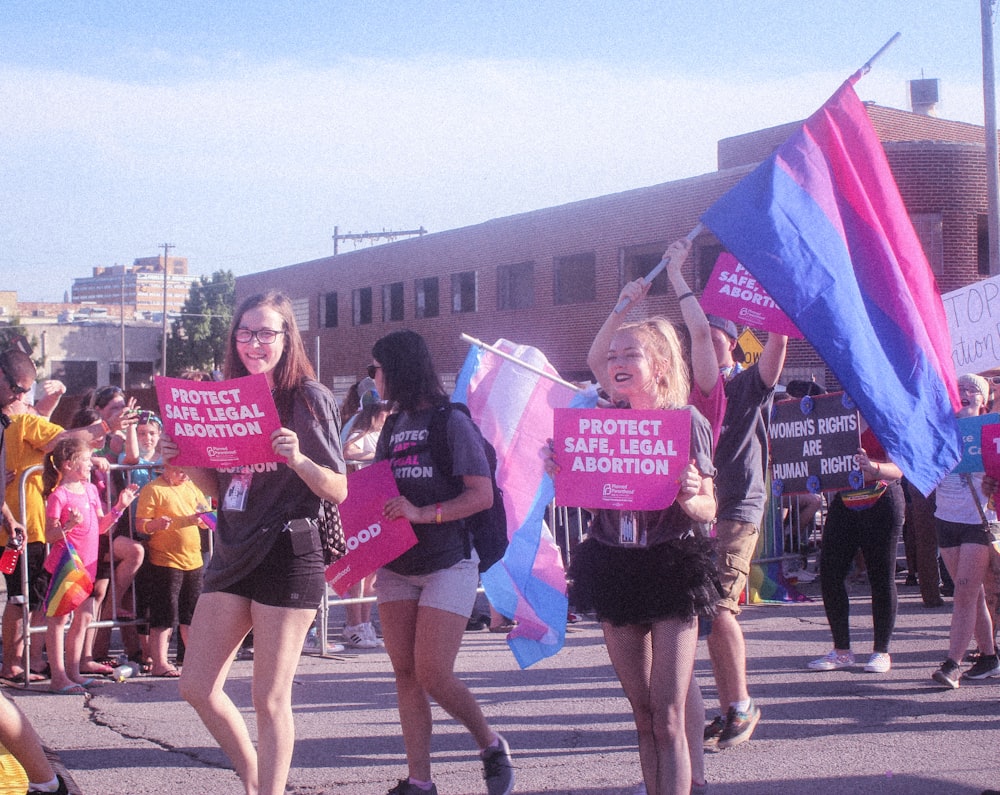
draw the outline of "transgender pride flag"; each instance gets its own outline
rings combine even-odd
[[[959,404],[946,316],[934,279],[894,180],[881,144],[852,86],[863,74],[859,71],[767,160],[708,209],[702,220],[759,282],[808,339],[850,395],[892,459],[921,492],[927,495],[960,459],[959,435],[954,413]]]
[[[489,601],[503,615],[517,619],[518,625],[508,636],[508,644],[522,669],[558,652],[564,642],[568,607],[565,574],[560,553],[544,520],[545,510],[554,497],[552,481],[545,473],[541,450],[552,435],[554,409],[558,407],[593,407],[596,403],[596,391],[579,392],[474,344],[458,377],[452,400],[465,403],[486,439],[496,447],[498,460],[497,481],[504,494],[510,544],[502,560],[480,576]],[[518,360],[558,378],[558,374],[537,349],[499,340],[493,347]]]
[[[65,546],[53,573],[45,600],[46,617],[56,617],[66,615],[76,609],[93,592],[93,583],[79,555],[68,539],[65,539]]]

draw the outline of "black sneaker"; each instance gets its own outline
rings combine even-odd
[[[960,678],[961,674],[959,664],[950,658],[948,658],[941,665],[939,669],[932,674],[932,679],[936,682],[950,689],[957,689],[960,684]]]
[[[429,790],[424,790],[410,783],[408,779],[401,779],[396,786],[389,790],[387,795],[438,795],[436,786],[432,784]]]
[[[717,750],[718,741],[726,725],[726,720],[723,716],[718,715],[705,727],[703,739],[704,745],[704,750],[709,751]]]
[[[488,795],[510,795],[513,791],[514,775],[509,746],[505,739],[498,734],[499,746],[488,748],[482,752],[483,774],[486,783]]]
[[[735,707],[730,707],[727,714],[724,728],[718,740],[718,749],[724,749],[733,747],[749,740],[761,716],[760,710],[751,699],[747,712],[738,711]]]
[[[40,790],[28,790],[27,795],[68,795],[68,788],[66,783],[62,776],[57,774],[58,786],[57,790],[47,793]]]
[[[980,654],[974,664],[967,670],[963,673],[963,678],[978,680],[1000,676],[1000,659],[996,653],[991,655]]]

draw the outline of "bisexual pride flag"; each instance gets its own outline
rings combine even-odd
[[[508,524],[509,545],[504,557],[480,576],[489,601],[499,613],[518,622],[506,640],[522,669],[558,652],[564,643],[568,607],[565,573],[560,552],[545,521],[545,510],[554,498],[554,485],[544,471],[542,449],[552,436],[554,408],[561,407],[591,408],[596,405],[596,390],[580,392],[475,344],[470,350],[457,379],[452,399],[466,404],[485,438],[497,449],[497,483],[503,491]],[[558,374],[539,350],[500,339],[493,347],[514,358],[557,378]]]
[[[709,208],[702,220],[750,272],[808,339],[847,391],[892,459],[921,492],[927,495],[960,459],[960,442],[954,412],[959,404],[947,322],[935,281],[896,185],[877,135],[853,87],[861,72],[854,75],[768,159]]]
[[[56,617],[65,615],[76,609],[93,592],[93,583],[79,555],[67,538],[65,546],[53,573],[45,600],[46,617]]]

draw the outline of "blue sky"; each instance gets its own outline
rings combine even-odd
[[[982,124],[980,0],[803,3],[799,0],[614,2],[463,2],[257,2],[5,0],[0,26],[0,255],[3,289],[17,289],[22,300],[60,300],[76,275],[157,254],[167,241],[198,275],[228,268],[239,274],[332,255],[334,225],[343,233],[424,227],[432,232],[714,170],[717,139],[806,117],[898,30],[903,35],[857,86],[862,99],[908,109],[907,80],[922,77],[941,79],[940,117]]]

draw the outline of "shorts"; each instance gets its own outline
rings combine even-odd
[[[419,606],[435,608],[469,618],[473,608],[479,581],[478,559],[462,559],[450,567],[422,575],[402,575],[384,567],[379,569],[375,584],[375,590],[379,604],[396,601],[416,601]]]
[[[990,545],[993,540],[993,532],[989,532],[980,524],[972,524],[958,523],[936,518],[936,523],[938,546],[942,548],[957,548],[964,544]],[[993,522],[990,529],[1000,531],[1000,526]]]
[[[282,608],[317,609],[326,590],[325,570],[322,549],[318,548],[308,554],[297,556],[293,554],[289,532],[280,532],[267,556],[258,566],[236,582],[216,590],[246,598],[260,604]]]
[[[42,605],[46,596],[50,579],[50,575],[44,570],[43,565],[46,555],[45,543],[41,542],[31,542],[27,544],[28,580],[28,593],[29,609],[34,610]],[[22,560],[18,560],[18,566],[11,575],[4,574],[7,593],[7,603],[12,604],[23,605],[24,599],[22,588]]]
[[[727,609],[735,615],[740,615],[739,600],[746,587],[751,565],[759,537],[759,529],[756,524],[731,520],[719,519],[715,526],[718,557],[717,564],[722,596],[717,605],[721,609]]]
[[[151,598],[148,606],[150,628],[171,629],[175,623],[181,625],[190,625],[196,604],[202,588],[203,569],[199,568],[187,571],[150,564],[145,573]]]
[[[570,600],[576,610],[596,613],[599,620],[619,626],[650,623],[670,618],[689,620],[699,616],[712,617],[720,592],[717,585],[712,541],[697,534],[680,539],[675,539],[647,548],[610,546],[591,538],[579,545],[574,553],[570,570]]]

